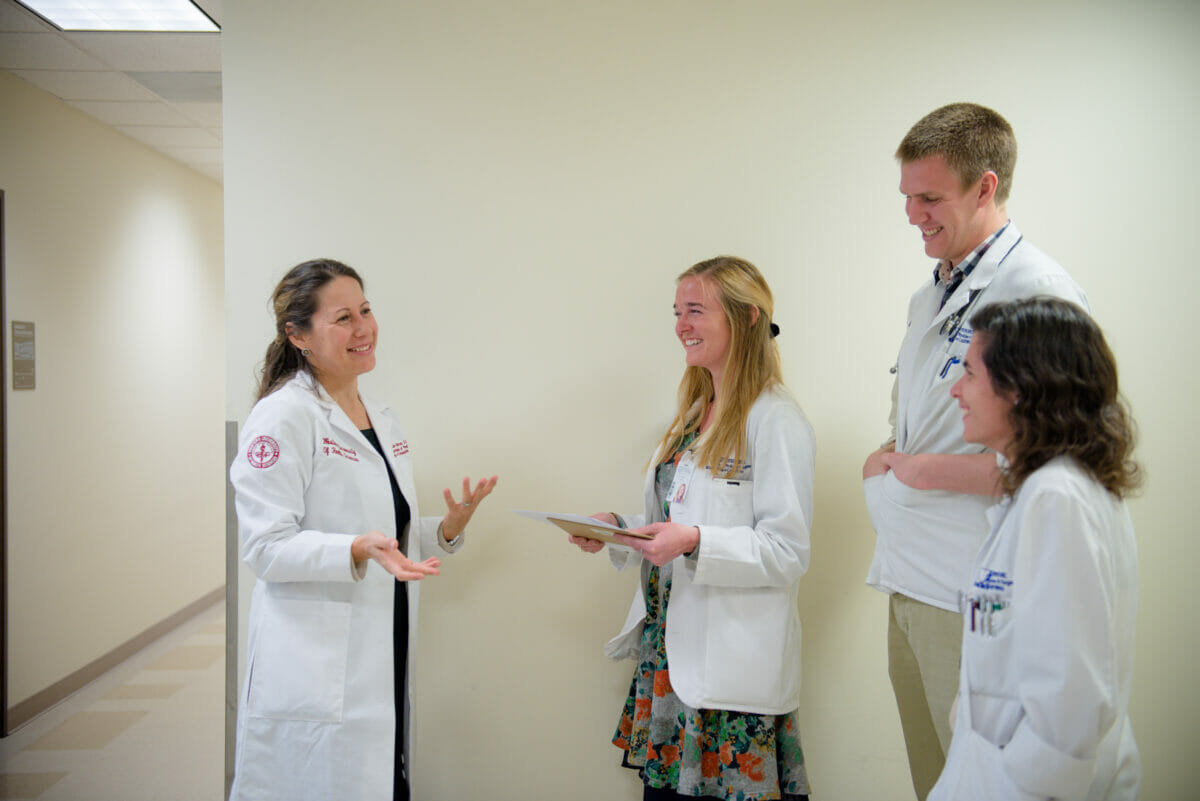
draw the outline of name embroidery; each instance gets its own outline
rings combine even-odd
[[[981,576],[974,582],[974,586],[979,589],[994,591],[1003,591],[1012,586],[1013,580],[1007,577],[1006,572],[987,569],[981,569]]]
[[[401,456],[409,453],[409,447],[407,441],[405,440],[397,443],[394,443],[392,447],[393,455],[395,457]]]
[[[720,469],[714,472],[714,475],[726,476],[728,473],[730,480],[750,480],[752,476],[752,465],[748,463],[744,463],[734,471],[733,469],[736,463],[732,457],[727,457],[720,463]]]
[[[328,437],[323,437],[322,442],[321,451],[326,455],[334,455],[341,456],[351,461],[358,462],[359,460],[355,451],[351,448],[340,445]]]

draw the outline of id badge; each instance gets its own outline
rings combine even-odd
[[[696,468],[696,459],[694,454],[688,452],[678,465],[667,497],[671,504],[682,503],[686,497],[690,484]]]

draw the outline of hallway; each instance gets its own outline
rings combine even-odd
[[[210,607],[0,742],[0,799],[36,799],[40,801],[219,801],[223,796],[224,775],[225,603]]]

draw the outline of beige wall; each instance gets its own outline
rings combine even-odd
[[[6,72],[0,71],[0,188],[6,192],[6,318],[36,323],[37,389],[14,392],[4,370],[8,407],[8,564],[9,704],[15,706],[223,585],[223,437],[222,422],[224,332],[221,186],[90,118]]]
[[[1187,185],[1200,114],[1197,6],[1189,3],[933,4],[778,2],[492,2],[330,3],[298,0],[227,4],[224,40],[227,214],[227,415],[243,420],[251,402],[252,372],[271,333],[266,297],[283,270],[303,258],[329,254],[361,268],[381,324],[380,361],[366,386],[393,403],[406,421],[425,511],[464,473],[499,472],[502,483],[473,526],[470,545],[425,586],[416,728],[418,799],[562,797],[584,800],[636,797],[636,781],[609,744],[631,667],[606,662],[599,648],[624,619],[631,583],[509,509],[634,510],[639,502],[641,467],[671,408],[681,363],[670,316],[674,274],[703,257],[734,252],[759,264],[775,288],[786,372],[817,430],[819,452],[812,568],[804,583],[804,738],[817,798],[908,798],[906,763],[885,664],[885,597],[862,585],[874,540],[858,488],[861,460],[885,437],[890,377],[908,296],[932,269],[903,213],[893,149],[916,118],[944,102],[968,98],[999,108],[1015,126],[1023,149],[1009,211],[1026,235],[1069,268],[1085,288],[1115,347],[1141,431],[1150,486],[1133,507],[1141,542],[1142,605],[1133,714],[1145,758],[1145,799],[1178,799],[1194,791],[1189,765],[1200,712],[1191,671],[1198,628],[1194,609],[1176,602],[1196,555],[1186,460],[1195,449],[1195,329],[1186,321],[1198,289],[1189,233],[1200,209]]]

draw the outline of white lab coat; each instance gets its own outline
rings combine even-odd
[[[896,451],[906,453],[973,454],[986,449],[963,441],[962,413],[949,390],[963,373],[962,362],[973,333],[968,315],[990,303],[1042,295],[1058,297],[1088,309],[1086,296],[1061,266],[1022,237],[1012,221],[946,303],[938,308],[944,289],[928,279],[911,298],[908,311],[908,327],[897,358],[893,413]],[[895,592],[947,611],[956,611],[961,579],[988,530],[984,513],[994,500],[983,496],[911,488],[890,472],[863,481],[867,508],[878,536],[866,583],[884,592]],[[952,341],[944,328],[950,317],[967,305],[974,292],[975,301]]]
[[[373,561],[356,571],[349,551],[354,538],[373,529],[395,537],[395,512],[389,477],[378,453],[334,401],[306,373],[300,373],[280,389],[258,402],[247,419],[230,476],[235,489],[243,559],[257,576],[250,609],[245,684],[241,693],[232,801],[319,799],[323,801],[391,801],[393,790],[395,723],[392,629],[395,580]],[[407,442],[391,409],[364,396],[362,400],[412,514],[406,554],[420,561],[438,541],[439,518],[420,518]],[[419,582],[409,583],[408,678],[414,675]]]
[[[697,466],[694,451],[682,457],[676,478],[692,471],[682,498],[670,504],[672,522],[700,527],[700,544],[695,556],[675,558],[666,627],[666,646],[672,686],[680,699],[691,708],[726,709],[761,714],[785,714],[799,707],[801,675],[801,627],[797,606],[798,582],[809,566],[815,443],[813,431],[803,412],[785,388],[763,393],[752,406],[747,423],[747,452],[743,469],[732,479],[717,478],[709,468]],[[644,589],[639,585],[623,630],[604,649],[612,659],[636,657],[646,612]],[[629,517],[630,528],[664,519],[655,497],[653,465],[645,478],[645,514]],[[641,564],[641,555],[618,546],[609,551],[619,569]]]
[[[1068,457],[1059,457],[1030,475],[1014,497],[988,511],[994,527],[977,556],[964,599],[964,640],[955,730],[945,768],[927,801],[1020,801],[1051,798],[1072,801],[1131,801],[1138,796],[1140,761],[1128,714],[1133,662],[1137,587],[1136,544],[1128,509]],[[988,615],[973,610],[972,599],[987,602]]]

